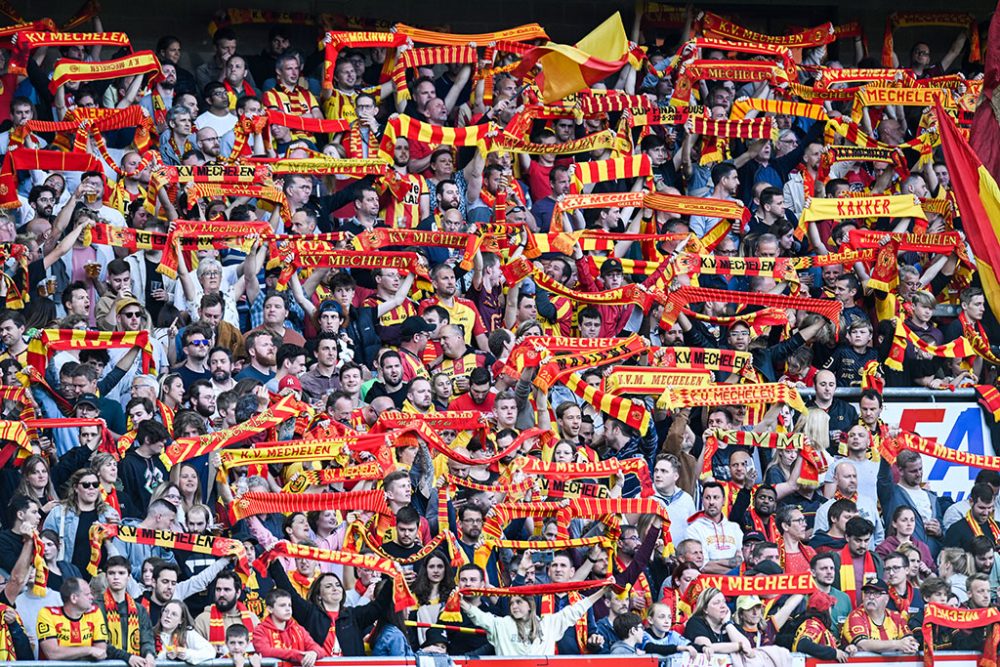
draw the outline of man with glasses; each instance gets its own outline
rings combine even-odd
[[[906,622],[916,614],[922,613],[924,605],[919,589],[911,584],[908,579],[909,562],[907,556],[899,553],[892,553],[884,558],[885,579],[889,598],[888,609],[899,613]],[[986,599],[988,605],[989,599],[989,584],[986,580]]]
[[[205,86],[203,99],[208,109],[195,119],[195,126],[200,130],[211,127],[224,145],[228,145],[228,150],[224,150],[225,155],[232,151],[233,133],[238,118],[230,111],[229,94],[224,83],[215,81]]]
[[[782,534],[782,541],[778,541],[779,547],[780,563],[786,574],[800,574],[809,572],[811,559],[815,556],[816,552],[805,543],[808,532],[808,523],[801,509],[792,505],[785,505],[778,509],[776,522]]]
[[[182,337],[182,346],[186,356],[184,363],[175,370],[181,377],[185,387],[189,387],[197,380],[211,380],[211,373],[207,366],[208,354],[213,344],[211,329],[200,323],[196,323],[185,328]]]
[[[862,603],[848,617],[843,626],[842,635],[845,642],[857,646],[857,650],[878,653],[900,652],[909,655],[915,654],[919,647],[915,638],[911,635],[904,620],[898,612],[887,609],[889,599],[888,588],[883,580],[879,579],[865,584],[862,590]]]

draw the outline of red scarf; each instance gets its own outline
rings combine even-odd
[[[101,494],[104,501],[117,512],[120,517],[122,514],[121,507],[117,492],[117,488],[113,486],[110,492],[104,490],[103,486],[101,486]]]
[[[840,560],[840,566],[839,570],[840,580],[840,590],[849,596],[853,607],[857,606],[857,594],[853,560],[853,556],[850,551],[847,545],[839,552]],[[871,552],[866,552],[864,558],[862,583],[877,579],[877,572]]]
[[[755,509],[749,509],[749,515],[754,529],[764,535],[767,541],[775,541],[780,535],[777,529],[774,515],[769,516],[766,526],[763,521]]]
[[[328,656],[341,656],[342,652],[336,632],[336,623],[339,616],[339,612],[325,611],[330,619],[330,626],[326,637],[323,643],[323,647]]]
[[[906,586],[906,594],[905,598],[899,596],[896,590],[895,586],[889,586],[889,597],[896,609],[903,617],[904,621],[908,619],[910,606],[913,599],[913,587],[907,581]]]
[[[217,646],[225,644],[226,627],[224,618],[222,613],[214,603],[210,608],[209,627],[209,632],[208,639],[210,643]],[[252,635],[254,628],[253,620],[249,611],[245,605],[241,602],[237,602],[235,608],[239,611],[242,623]]]

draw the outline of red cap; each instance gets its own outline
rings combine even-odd
[[[290,388],[297,391],[302,391],[302,385],[297,377],[291,375],[287,375],[281,379],[278,384],[278,391],[280,392],[285,389]]]

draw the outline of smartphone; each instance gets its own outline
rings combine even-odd
[[[551,563],[554,555],[552,551],[540,551],[532,553],[532,562],[535,564],[542,564],[547,565]]]

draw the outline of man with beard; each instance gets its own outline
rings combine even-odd
[[[485,325],[474,303],[466,299],[456,296],[457,287],[454,268],[447,264],[439,264],[431,270],[431,280],[434,287],[434,295],[421,301],[419,311],[421,315],[432,306],[439,306],[446,310],[449,316],[449,321],[452,326],[459,325],[461,336],[467,346],[474,341],[478,350],[489,350]]]
[[[249,333],[246,338],[247,353],[250,363],[245,365],[241,372],[235,377],[237,381],[247,378],[255,379],[266,384],[275,376],[276,348],[274,337],[269,331],[257,330]]]
[[[776,541],[778,534],[778,529],[775,519],[775,514],[777,506],[777,495],[775,490],[772,486],[764,485],[757,485],[753,490],[739,493],[729,515],[730,519],[737,522],[745,532],[758,531],[769,541]],[[740,451],[741,456],[746,453]],[[738,452],[733,452],[734,457]]]
[[[121,159],[120,164],[123,174],[117,182],[111,193],[109,204],[123,215],[127,214],[129,205],[138,199],[146,199],[150,173],[148,165],[139,172],[138,168],[143,160],[137,151],[127,151]]]
[[[221,139],[214,127],[210,127],[199,128],[197,132],[196,139],[197,146],[204,156],[207,163],[217,162],[223,154]],[[223,93],[225,89],[220,89]]]
[[[241,585],[235,573],[226,571],[219,574],[211,588],[215,602],[195,618],[194,629],[216,647],[221,657],[225,652],[225,642],[226,630],[231,626],[239,624],[244,625],[250,633],[260,623],[259,618],[240,601]]]
[[[417,377],[409,383],[406,397],[402,409],[403,412],[423,414],[427,414],[433,411],[433,394],[431,384],[429,380],[425,378]]]
[[[549,174],[551,190],[549,195],[536,201],[530,210],[535,222],[535,232],[548,233],[553,221],[553,213],[557,202],[561,200],[570,191],[570,175],[567,167],[559,165],[554,167]]]
[[[394,161],[393,170],[396,174],[392,177],[393,187],[387,187],[383,195],[383,202],[385,210],[385,219],[391,221],[400,228],[411,228],[430,215],[430,198],[427,181],[423,176],[409,171],[410,153],[409,141],[405,138],[398,138],[395,143],[393,155]]]
[[[708,574],[725,574],[740,564],[743,534],[738,525],[725,519],[722,512],[724,494],[722,486],[717,482],[708,482],[703,485],[702,498],[703,511],[689,520],[688,538],[700,542],[707,559],[702,571]]]
[[[461,210],[461,192],[456,182],[450,178],[443,178],[434,182],[434,196],[431,201],[434,207],[431,213],[420,221],[416,228],[424,230],[438,230],[442,228],[440,220],[443,213],[450,210]],[[442,153],[450,158],[450,151]]]
[[[187,400],[191,408],[194,410],[208,422],[211,423],[212,419],[216,413],[216,395],[212,387],[212,381],[201,379],[194,382],[188,387],[187,394]]]
[[[481,536],[484,523],[485,513],[479,505],[471,503],[465,503],[457,512],[458,525],[455,531],[458,538],[457,543],[469,560],[469,562],[473,562],[473,556]],[[500,585],[499,570],[498,562],[495,550],[491,550],[489,558],[485,565],[485,572],[490,586]]]
[[[161,133],[167,128],[166,121],[167,112],[174,105],[174,98],[178,75],[178,68],[174,63],[167,61],[161,61],[161,74],[156,83],[151,86],[149,91],[139,100],[139,104],[154,121],[157,131]]]
[[[22,219],[22,225],[28,225],[27,229],[36,235],[38,241],[46,252],[51,251],[58,239],[52,240],[51,235],[51,226],[53,219],[53,211],[58,198],[54,189],[46,185],[38,185],[31,188],[27,198],[28,207],[22,206],[20,212]],[[48,227],[29,225],[36,220],[42,223],[48,223]]]
[[[359,235],[366,231],[369,231],[377,227],[385,227],[386,223],[379,219],[380,204],[378,195],[375,189],[369,185],[356,189],[354,202],[355,214],[352,218],[341,222],[339,231]]]
[[[859,494],[858,470],[855,464],[847,460],[842,460],[834,466],[834,477],[835,487],[831,499],[827,501],[817,510],[814,525],[815,531],[827,531],[830,526],[829,512],[832,505],[840,499],[848,499],[855,503],[859,515],[871,522],[875,528],[873,538],[872,549],[885,539],[885,531],[882,516],[878,509],[877,501],[869,487],[866,494]],[[885,514],[890,516],[891,510],[887,510]]]
[[[830,453],[836,456],[841,434],[858,422],[858,412],[852,405],[841,399],[834,396],[837,385],[836,376],[828,370],[819,370],[814,378],[815,396],[807,406],[811,408],[815,407],[826,412],[829,417]]]
[[[210,351],[208,359],[208,367],[211,374],[211,388],[216,397],[223,392],[231,390],[235,388],[236,383],[232,376],[232,355],[228,349],[217,346]]]
[[[393,350],[387,350],[382,354],[378,363],[379,367],[379,379],[369,389],[365,397],[366,402],[370,403],[376,398],[383,396],[389,397],[397,409],[401,409],[407,395],[407,387],[403,382],[403,371],[400,354]]]
[[[195,323],[185,328],[182,337],[182,346],[186,356],[184,362],[175,370],[181,377],[185,387],[191,387],[196,380],[211,380],[211,375],[206,366],[209,350],[212,345],[212,333],[209,327],[200,323]]]

